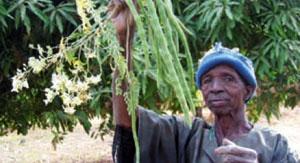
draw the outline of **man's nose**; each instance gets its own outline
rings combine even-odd
[[[224,91],[222,82],[221,82],[217,79],[215,80],[213,80],[212,83],[211,88],[211,92],[215,93],[219,93]]]

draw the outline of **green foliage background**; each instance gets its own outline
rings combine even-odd
[[[192,33],[187,35],[194,62],[194,68],[197,69],[198,61],[214,42],[220,41],[228,48],[238,47],[242,53],[253,60],[259,85],[257,92],[257,97],[248,104],[250,120],[257,121],[262,112],[269,118],[273,115],[279,118],[281,105],[294,108],[298,103],[300,96],[299,80],[300,56],[300,44],[299,40],[300,32],[300,2],[292,0],[285,1],[275,0],[194,0],[173,0],[174,11],[178,17]],[[29,44],[38,44],[45,46],[49,45],[53,46],[58,45],[61,37],[67,36],[81,23],[76,11],[76,6],[73,0],[52,1],[48,0],[0,0],[0,126],[0,135],[5,135],[16,130],[19,134],[26,134],[28,129],[37,127],[46,129],[51,128],[54,134],[54,143],[61,141],[61,136],[67,132],[71,132],[78,122],[82,124],[88,134],[91,126],[90,119],[97,116],[105,120],[99,127],[99,131],[92,136],[104,135],[113,127],[112,123],[111,82],[112,72],[110,62],[110,56],[104,56],[102,60],[104,73],[101,84],[96,89],[97,93],[89,105],[83,106],[72,116],[65,114],[61,108],[61,102],[58,98],[50,105],[46,106],[43,102],[45,98],[43,90],[48,87],[52,71],[46,71],[41,75],[32,75],[29,79],[30,89],[26,89],[17,94],[11,92],[11,78],[27,59],[32,56],[37,57],[38,53],[29,48]],[[140,97],[140,105],[162,113],[167,110],[174,112],[181,112],[180,106],[174,93],[168,86],[158,89],[156,84],[154,67],[149,67],[146,91]],[[136,55],[134,65],[137,74],[144,74],[143,69],[145,62]],[[98,6],[107,6],[109,0],[94,0]],[[134,49],[135,53],[141,53],[140,43]],[[104,46],[110,38],[101,40]],[[105,49],[100,50],[105,54]],[[97,63],[94,70],[97,71]],[[108,15],[98,15],[104,17]]]

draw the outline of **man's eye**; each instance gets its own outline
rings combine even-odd
[[[211,79],[208,78],[203,80],[203,84],[206,84],[211,82]]]
[[[231,76],[227,76],[223,78],[225,79],[224,80],[227,82],[233,81],[233,78]]]

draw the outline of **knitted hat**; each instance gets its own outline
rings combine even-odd
[[[256,91],[257,85],[257,83],[253,66],[252,61],[238,52],[238,49],[231,49],[225,48],[220,44],[222,43],[216,43],[214,47],[204,55],[205,56],[201,59],[200,64],[198,71],[196,75],[196,83],[198,88],[201,89],[201,77],[207,72],[218,65],[223,64],[227,64],[229,65],[236,70],[239,74],[247,83],[248,84],[254,86]],[[246,102],[250,100],[252,97],[255,91],[254,91],[251,97]]]

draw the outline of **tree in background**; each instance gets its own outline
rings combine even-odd
[[[252,1],[212,0],[208,0],[204,1],[200,0],[194,1],[184,0],[184,1],[175,1],[177,12],[180,18],[193,34],[190,39],[191,48],[195,54],[201,54],[210,47],[210,45],[216,41],[220,41],[227,47],[238,47],[242,53],[253,60],[259,85],[257,92],[257,97],[251,103],[249,111],[250,120],[257,121],[261,113],[265,113],[268,119],[273,115],[280,118],[280,105],[293,108],[298,104],[300,87],[299,86],[300,51],[299,44],[300,28],[299,30],[300,3],[294,0],[284,1],[277,0],[273,1],[251,0]]]
[[[6,135],[10,132],[15,132],[26,135],[29,129],[37,127],[45,129],[50,128],[54,135],[53,144],[59,142],[67,131],[71,132],[78,122],[82,124],[87,134],[91,126],[90,119],[101,114],[103,121],[99,129],[101,128],[101,133],[107,133],[112,126],[110,118],[111,112],[108,108],[111,108],[110,100],[111,70],[109,65],[104,58],[102,62],[106,62],[107,66],[103,68],[107,74],[103,75],[102,82],[106,83],[107,87],[95,88],[99,90],[94,101],[79,108],[77,113],[71,116],[64,113],[62,106],[63,100],[56,98],[46,106],[44,102],[46,98],[44,89],[50,86],[51,75],[54,70],[43,67],[49,71],[43,71],[37,75],[29,75],[28,79],[25,83],[29,89],[24,89],[18,93],[12,92],[12,78],[16,73],[18,69],[23,69],[28,60],[35,58],[42,58],[41,53],[52,54],[57,53],[58,51],[61,38],[71,35],[80,23],[80,17],[77,13],[76,5],[74,1],[27,0],[18,0],[14,1],[0,0],[0,19],[1,23],[0,28],[1,41],[0,48],[0,114],[0,135]],[[96,74],[99,66],[92,62],[89,69],[94,69]],[[108,1],[99,1],[95,4],[100,6],[100,2],[104,5],[108,5]],[[74,33],[73,38],[81,37],[80,33]],[[68,54],[69,61],[72,61],[72,54]],[[93,135],[98,137],[98,132]],[[98,15],[103,17],[106,15]],[[99,108],[103,108],[101,112]],[[102,50],[103,53],[107,51]],[[82,63],[77,62],[78,65]],[[103,94],[100,99],[98,98]]]
[[[70,44],[82,38],[96,38],[83,31],[76,32],[77,26],[82,23],[83,17],[79,15],[74,1],[24,0],[0,0],[0,30],[1,40],[0,49],[0,135],[4,135],[14,131],[25,135],[29,129],[37,127],[45,129],[51,128],[55,136],[53,140],[54,144],[62,139],[62,135],[73,130],[78,122],[82,124],[88,134],[91,126],[90,120],[96,116],[100,117],[104,120],[99,127],[99,134],[103,135],[113,127],[111,119],[111,89],[112,65],[111,60],[115,57],[105,47],[111,47],[111,41],[114,37],[112,28],[107,27],[107,37],[100,40],[102,47],[97,49],[98,59],[90,63],[89,68],[93,74],[102,73],[100,85],[93,87],[93,99],[88,103],[78,106],[74,114],[67,114],[62,107],[64,101],[60,98],[54,98],[52,103],[45,105],[45,89],[51,86],[52,73],[58,69],[48,69],[37,75],[28,75],[28,89],[24,89],[18,93],[11,92],[11,79],[16,73],[16,69],[22,69],[22,65],[28,61],[30,57],[38,58],[42,54],[57,53],[63,36],[69,38]],[[291,0],[287,1],[274,1],[254,0],[250,1],[226,0],[172,0],[174,12],[185,25],[191,33],[186,32],[193,59],[193,66],[195,70],[198,65],[198,61],[214,42],[222,42],[225,47],[238,47],[242,53],[253,60],[259,84],[256,98],[249,104],[249,116],[253,121],[257,121],[262,112],[269,118],[273,115],[279,118],[281,105],[294,108],[298,104],[300,90],[299,86],[300,50],[299,46],[300,26],[300,2]],[[157,64],[149,64],[149,70],[145,75],[144,70],[146,63],[143,53],[142,39],[137,35],[134,47],[134,67],[136,75],[142,86],[139,98],[139,104],[162,114],[168,110],[174,113],[181,112],[181,107],[178,101],[169,81],[158,81]],[[76,61],[74,53],[66,53],[67,67],[84,64]],[[94,0],[95,8],[107,7],[108,0]],[[194,85],[189,85],[195,103],[201,102],[201,98],[197,98]],[[178,55],[186,73],[188,65],[185,55]],[[184,53],[184,46],[178,43],[177,47],[182,54]],[[88,19],[91,20],[91,29],[95,29],[92,19],[93,15],[88,15]],[[107,14],[102,12],[98,17],[107,18]],[[147,23],[143,27],[147,30]],[[162,86],[156,85],[160,82]]]

